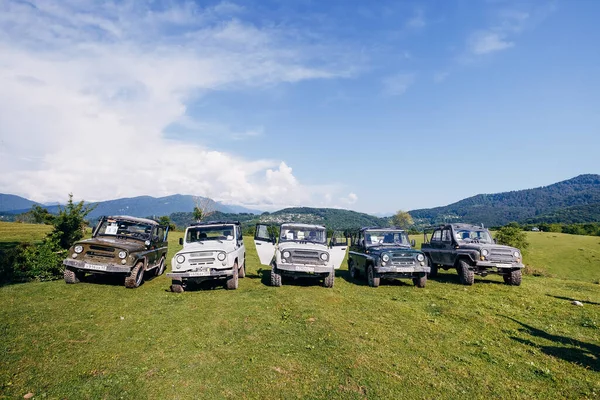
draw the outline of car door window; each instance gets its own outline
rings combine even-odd
[[[442,241],[446,243],[450,243],[452,241],[451,236],[451,231],[448,229],[444,229],[442,232]]]
[[[435,230],[433,234],[431,240],[433,242],[440,242],[442,237],[441,230]]]

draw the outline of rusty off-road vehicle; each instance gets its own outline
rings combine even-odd
[[[69,257],[63,261],[65,267],[64,278],[66,283],[77,283],[84,279],[86,274],[115,274],[124,276],[124,280],[126,288],[137,288],[143,281],[145,271],[151,271],[157,276],[163,274],[166,266],[165,261],[168,248],[167,238],[168,234],[168,227],[160,225],[152,220],[128,216],[106,216],[101,218],[93,231],[92,238],[76,242],[69,250]]]
[[[517,286],[521,284],[523,264],[522,255],[519,249],[508,246],[497,244],[487,229],[475,225],[454,223],[435,228],[430,241],[425,234],[425,241],[420,248],[430,261],[431,267],[430,277],[434,278],[437,274],[440,267],[446,270],[453,268],[457,270],[461,283],[465,285],[472,285],[474,281],[474,275],[486,276],[492,273],[501,275],[507,284]]]

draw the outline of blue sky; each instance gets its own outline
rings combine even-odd
[[[598,19],[600,1],[449,1],[381,2],[345,1],[108,2],[50,1],[0,1],[0,104],[0,191],[43,201],[61,200],[71,191],[78,198],[97,200],[146,194],[156,196],[179,193],[209,196],[225,202],[270,210],[292,205],[341,207],[374,213],[439,206],[473,195],[543,186],[584,173],[599,173],[600,125],[600,56]]]

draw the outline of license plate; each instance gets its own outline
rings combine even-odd
[[[406,273],[407,272],[413,272],[414,268],[412,267],[396,267],[396,272]]]
[[[210,271],[206,270],[207,271],[198,271],[190,272],[189,275],[192,276],[206,276],[210,275]]]
[[[512,266],[512,264],[508,264],[503,263],[495,265],[499,268],[511,268]]]
[[[88,269],[102,271],[106,271],[107,267],[107,266],[104,265],[92,264],[85,263],[85,268]]]
[[[305,272],[314,272],[314,268],[312,267],[300,266],[296,266],[296,271]]]

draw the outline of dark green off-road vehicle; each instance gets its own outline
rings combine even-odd
[[[393,228],[362,228],[353,236],[348,258],[348,267],[352,278],[366,277],[369,286],[378,287],[381,279],[393,279],[397,278],[412,279],[414,285],[421,288],[425,287],[427,279],[427,274],[430,270],[426,258],[422,252],[413,248],[414,242],[409,242],[408,236],[404,230]]]
[[[63,261],[65,267],[64,278],[66,283],[77,283],[84,279],[86,274],[115,274],[124,276],[125,287],[136,288],[142,283],[145,271],[151,271],[157,276],[163,274],[166,266],[165,261],[168,248],[167,238],[168,234],[168,227],[160,225],[152,220],[127,216],[112,216],[101,218],[93,232],[92,238],[76,242],[69,250],[69,257]]]
[[[431,267],[430,277],[436,277],[439,268],[446,270],[453,268],[457,270],[461,283],[465,285],[472,285],[474,281],[474,275],[486,276],[492,273],[501,275],[507,284],[517,286],[521,284],[523,266],[522,261],[522,255],[519,249],[508,246],[496,244],[489,231],[482,227],[474,225],[457,223],[443,226],[435,229],[430,240],[426,236],[421,248],[429,260]]]

